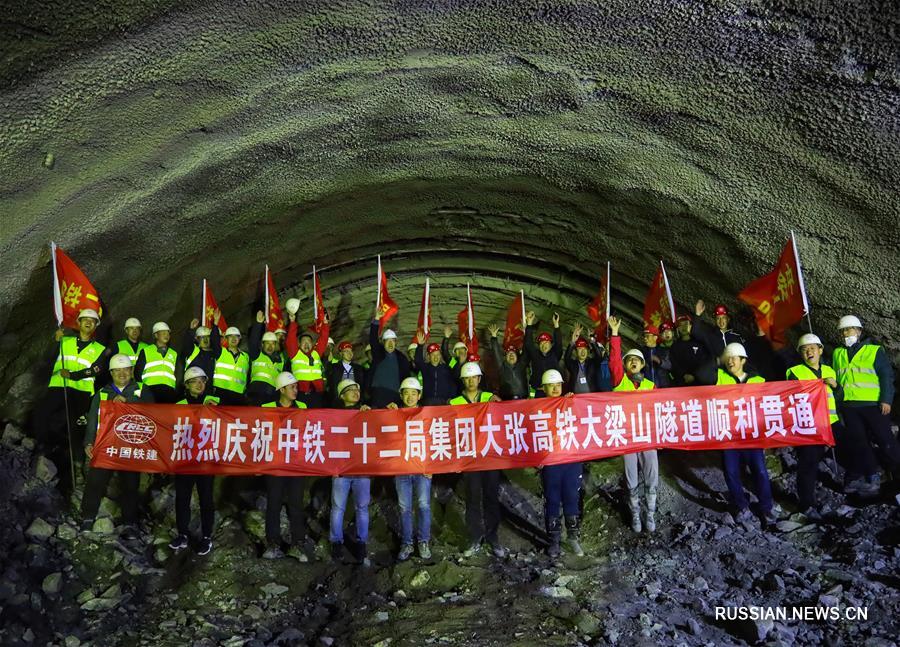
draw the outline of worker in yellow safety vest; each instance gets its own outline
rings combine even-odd
[[[213,380],[215,395],[220,398],[222,404],[228,406],[240,406],[246,404],[245,392],[249,375],[250,363],[248,354],[240,349],[241,334],[238,328],[233,326],[226,329],[225,336],[227,346],[220,351],[215,365]]]
[[[177,392],[176,367],[179,361],[178,352],[170,346],[171,330],[167,323],[161,321],[155,323],[152,328],[154,343],[141,350],[134,368],[134,373],[136,380],[142,383],[144,387],[153,393],[155,402],[168,404],[175,403],[177,399]]]

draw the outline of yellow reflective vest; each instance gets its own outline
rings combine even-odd
[[[137,362],[140,351],[145,350],[151,346],[150,344],[138,341],[137,350],[134,349],[129,340],[123,339],[118,341],[117,346],[117,353],[128,356],[131,360],[134,366]]]
[[[806,364],[799,364],[789,368],[786,373],[786,377],[789,379],[793,378],[799,380],[815,380],[831,378],[836,379],[836,373],[831,367],[820,363],[821,377],[817,376]],[[826,384],[828,406],[830,417],[830,422],[833,424],[839,420],[834,394],[830,385]]]
[[[636,388],[633,381],[626,375],[625,375],[618,385],[612,390],[619,392],[626,391],[647,390],[651,390],[655,388],[655,384],[653,381],[643,378],[640,384]]]
[[[149,386],[163,385],[174,389],[176,385],[175,369],[178,355],[170,346],[163,355],[155,344],[144,349],[145,364],[140,378],[142,383]]]
[[[299,350],[291,360],[291,370],[298,381],[315,381],[323,379],[323,365],[320,356],[316,350],[313,350],[309,357]]]
[[[272,402],[268,402],[261,405],[262,407],[271,408],[276,408],[280,406],[276,400]],[[303,402],[295,399],[294,404],[294,408],[306,409],[307,405]]]
[[[468,400],[462,394],[449,400],[449,405],[460,405],[472,403]],[[490,392],[482,391],[479,395],[477,402],[482,403],[489,402],[494,394]]]
[[[104,353],[105,347],[94,340],[79,352],[76,337],[67,336],[62,338],[61,343],[60,353],[57,357],[49,383],[49,387],[67,387],[93,395],[95,379],[93,376],[78,380],[70,379],[65,379],[60,375],[60,371],[65,369],[71,372],[81,371],[91,367]]]
[[[727,372],[718,368],[718,372],[716,385],[734,385],[738,384],[737,379]],[[759,376],[750,376],[745,383],[764,383],[765,379]]]
[[[875,368],[875,360],[879,346],[874,344],[863,344],[850,361],[847,347],[836,348],[833,354],[832,360],[838,383],[843,387],[845,402],[878,402],[880,394],[880,384]]]
[[[240,394],[244,393],[249,373],[249,355],[241,350],[236,358],[227,348],[222,348],[215,365],[213,380],[214,387]]]
[[[251,363],[250,382],[261,382],[269,385],[274,388],[277,375],[282,371],[283,366],[283,362],[280,361],[276,364],[269,356],[264,353],[260,353],[258,357]]]

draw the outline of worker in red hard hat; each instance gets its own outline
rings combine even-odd
[[[534,333],[536,316],[533,311],[526,312],[525,351],[528,358],[531,372],[530,384],[535,393],[535,397],[544,397],[541,381],[541,377],[547,370],[554,369],[558,370],[562,356],[563,350],[560,328],[560,318],[558,313],[552,314],[553,335],[545,331],[538,334],[535,340]]]
[[[672,322],[666,321],[659,326],[659,331],[658,346],[661,348],[670,349],[674,342],[674,325]]]
[[[726,346],[731,343],[745,344],[744,338],[737,332],[731,329],[731,315],[727,307],[723,305],[716,305],[713,312],[715,322],[714,326],[701,319],[707,308],[703,300],[698,300],[695,305],[695,312],[696,318],[693,324],[692,331],[693,337],[704,344],[709,355],[715,358],[720,358]]]
[[[504,400],[528,399],[530,392],[527,369],[527,363],[521,356],[521,352],[516,345],[506,340],[502,349],[498,338],[500,327],[492,324],[488,329],[490,336],[490,345],[499,371],[500,397]]]
[[[639,349],[643,354],[645,361],[645,372],[648,378],[659,388],[665,388],[671,386],[671,381],[669,373],[671,366],[668,349],[664,349],[658,346],[659,330],[657,326],[651,324],[645,326],[642,332],[642,343]]]
[[[597,384],[598,369],[596,365],[600,360],[596,354],[591,354],[592,348],[590,342],[582,336],[585,327],[580,323],[576,323],[573,328],[570,344],[564,355],[568,377],[563,391],[577,394],[595,392],[601,390]]]
[[[453,371],[444,360],[441,345],[433,342],[426,345],[424,332],[420,330],[417,334],[417,346],[415,356],[415,369],[421,376],[422,394],[421,405],[443,405],[458,394],[457,380]]]
[[[342,407],[337,389],[337,385],[346,380],[350,380],[360,384],[365,384],[366,372],[364,367],[355,360],[354,345],[349,341],[345,340],[336,345],[336,349],[338,360],[337,362],[326,365],[326,382],[328,394],[328,406]]]

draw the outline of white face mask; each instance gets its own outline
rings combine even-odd
[[[856,335],[851,335],[844,338],[844,342],[846,347],[852,347],[858,340],[858,336]]]

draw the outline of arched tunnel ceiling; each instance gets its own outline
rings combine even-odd
[[[660,1],[595,3],[545,2],[215,2],[19,3],[3,10],[0,102],[1,323],[4,383],[44,350],[51,329],[48,240],[55,240],[75,258],[98,286],[118,321],[130,315],[186,322],[197,308],[199,279],[209,277],[230,320],[247,326],[263,263],[269,263],[285,293],[294,292],[314,263],[322,269],[329,303],[346,314],[340,334],[360,334],[372,302],[375,254],[383,253],[409,333],[419,301],[423,270],[435,278],[437,319],[450,322],[463,301],[462,283],[473,282],[480,322],[496,321],[519,286],[539,305],[560,308],[566,316],[580,315],[606,260],[613,261],[614,306],[635,315],[658,258],[665,259],[677,302],[687,304],[699,297],[730,300],[748,280],[769,269],[791,228],[799,237],[816,327],[832,334],[833,319],[848,309],[859,311],[898,357],[900,214],[896,189],[900,175],[898,9],[891,3],[854,3],[851,11],[817,3]]]

